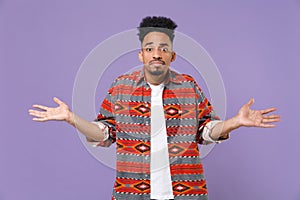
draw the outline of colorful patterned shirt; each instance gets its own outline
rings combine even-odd
[[[112,199],[121,200],[150,200],[150,152],[151,144],[150,137],[151,93],[151,89],[145,79],[143,70],[139,70],[119,77],[113,82],[100,108],[99,112],[95,121],[101,122],[109,127],[109,137],[105,141],[97,143],[97,146],[109,146],[116,141],[117,164],[116,162],[116,178],[113,190]],[[201,163],[198,146],[205,143],[202,134],[203,129],[208,122],[219,119],[216,115],[211,105],[196,82],[191,76],[184,74],[179,74],[170,70],[164,83],[163,100],[163,106],[165,115],[170,168],[173,192],[175,200],[200,200],[207,199],[207,191],[203,168]]]

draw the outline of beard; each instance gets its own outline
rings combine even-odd
[[[148,68],[148,73],[154,76],[159,76],[164,74],[165,72],[164,68],[166,67],[165,65],[155,66],[154,66],[150,64],[147,68]]]
[[[149,71],[150,74],[154,76],[158,76],[163,74],[164,72],[165,71],[157,70],[155,71]]]

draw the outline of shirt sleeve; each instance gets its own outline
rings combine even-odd
[[[97,146],[108,147],[113,143],[116,141],[116,124],[114,112],[114,105],[113,101],[115,81],[111,86],[106,96],[101,105],[97,116],[95,120],[94,119],[94,123],[96,123],[100,129],[106,130],[106,132],[105,137],[103,141],[91,141],[91,140],[87,138],[87,141],[93,145],[93,146]]]
[[[199,144],[209,144],[213,142],[217,142],[218,144],[221,140],[225,140],[223,138],[219,138],[219,139],[215,141],[210,138],[210,131],[214,125],[215,125],[220,122],[220,119],[215,112],[212,105],[211,104],[204,94],[202,90],[198,85],[195,80],[191,77],[190,76],[195,92],[196,95],[197,109],[198,129],[197,132],[196,139]]]
[[[94,122],[90,122],[95,124],[99,127],[100,131],[102,131],[104,135],[104,137],[102,141],[100,141],[101,142],[103,142],[109,139],[109,131],[108,126],[107,126],[101,122],[93,121]],[[88,143],[95,147],[99,145],[99,142],[99,141],[94,141],[94,140],[87,137],[87,139],[86,137]]]
[[[223,138],[221,137],[216,140],[212,139],[210,135],[211,135],[212,130],[216,124],[223,122],[222,120],[213,120],[215,121],[211,121],[207,123],[203,129],[202,133],[203,143],[203,144],[220,143],[227,139],[229,138]]]

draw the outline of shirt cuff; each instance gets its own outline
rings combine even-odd
[[[107,126],[101,122],[97,121],[93,121],[90,123],[96,124],[99,128],[102,133],[103,131],[104,137],[102,141],[99,141],[87,140],[88,143],[95,147],[98,146],[99,142],[101,142],[106,141],[109,137],[109,130],[108,126]]]
[[[221,122],[223,121],[221,120],[214,120],[209,122],[204,126],[204,128],[202,133],[202,137],[206,143],[221,143],[224,139],[219,138],[219,139],[216,140],[212,139],[210,135],[212,130],[216,124],[220,123]]]

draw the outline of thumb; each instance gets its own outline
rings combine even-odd
[[[53,97],[53,101],[59,105],[61,105],[65,103],[63,102],[59,99],[57,97]]]
[[[254,98],[252,98],[248,101],[247,106],[251,107],[250,106],[254,103]]]

